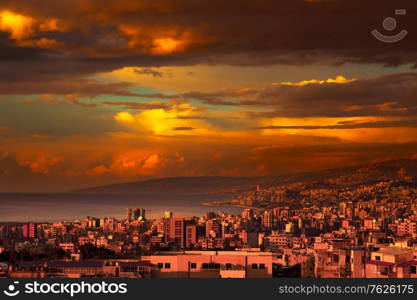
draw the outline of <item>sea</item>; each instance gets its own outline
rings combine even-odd
[[[154,219],[162,217],[165,211],[169,211],[173,212],[174,216],[202,216],[209,212],[225,212],[231,214],[240,214],[243,210],[240,208],[227,206],[216,207],[210,206],[211,207],[204,206],[200,203],[222,200],[228,200],[231,196],[213,195],[154,195],[150,194],[146,195],[122,195],[100,194],[79,194],[57,193],[0,193],[0,223],[5,222],[49,222],[82,220],[88,216],[100,218],[107,217],[113,217],[121,219],[126,218],[126,207],[137,208],[144,208],[146,212],[146,217]]]

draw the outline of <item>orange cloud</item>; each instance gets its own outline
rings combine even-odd
[[[319,80],[315,79],[301,81],[297,82],[293,82],[287,81],[278,83],[273,85],[279,85],[298,86],[303,86],[311,84],[337,84],[341,84],[350,83],[356,81],[356,78],[348,79],[343,76],[338,76],[336,77],[323,80]]]
[[[21,162],[22,165],[27,165],[29,166],[32,173],[38,174],[42,174],[46,175],[50,173],[50,169],[58,164],[64,160],[64,156],[59,156],[41,155],[43,156],[38,156],[32,160],[26,161]]]
[[[153,26],[145,25],[129,25],[123,24],[118,26],[120,32],[129,39],[128,40],[127,46],[129,50],[156,55],[165,55],[185,52],[191,48],[209,44],[215,41],[213,37],[207,38],[200,35],[189,28]]]
[[[30,37],[34,34],[34,30],[33,25],[34,27],[35,20],[29,16],[19,14],[6,10],[0,12],[0,30],[3,31],[9,32],[12,39],[19,40]]]
[[[176,52],[180,52],[184,51],[185,45],[186,42],[183,40],[179,40],[171,38],[157,38],[153,40],[153,45],[154,45],[151,50],[153,54],[170,54]]]
[[[134,25],[120,25],[119,30],[129,38],[128,47],[131,50],[137,50],[140,52],[149,53],[158,55],[167,54],[171,54],[177,52],[184,52],[190,41],[190,34],[188,31],[178,30],[170,28],[164,28],[160,27],[156,28]]]
[[[100,164],[100,165],[91,169],[86,172],[87,175],[98,176],[102,175],[109,172],[109,169],[104,166],[105,165]]]
[[[115,120],[129,127],[139,131],[150,132],[157,135],[206,135],[211,133],[212,131],[211,125],[205,121],[197,118],[192,118],[199,116],[200,109],[189,104],[183,103],[173,103],[169,110],[160,108],[144,110],[136,114],[133,114],[129,112],[118,112],[114,117]]]
[[[63,44],[53,39],[45,38],[39,38],[41,39],[29,40],[24,40],[19,42],[19,45],[23,47],[34,47],[46,49],[55,49],[62,48],[63,46]]]
[[[143,151],[128,152],[117,154],[114,156],[111,164],[108,168],[108,172],[112,174],[112,175],[124,177],[126,178],[147,175],[157,175],[161,173],[161,170],[164,166],[166,160],[161,154],[157,153],[150,153],[145,150]]]
[[[143,169],[154,169],[159,166],[158,165],[162,163],[163,160],[160,155],[156,154],[153,154],[147,158],[144,162],[142,166]]]
[[[8,10],[2,10],[0,13],[0,31],[8,32],[10,34],[10,38],[17,41],[17,45],[24,47],[53,48],[58,48],[58,46],[62,45],[53,39],[47,38],[31,39],[37,32],[48,31],[54,31],[58,30],[58,20],[54,18],[40,19],[36,19],[30,16],[18,13]]]

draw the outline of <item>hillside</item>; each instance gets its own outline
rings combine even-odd
[[[270,184],[274,181],[274,177],[231,177],[210,176],[206,177],[175,177],[142,181],[126,183],[108,185],[72,191],[74,193],[81,193],[86,194],[90,193],[95,194],[198,194],[202,195],[207,194],[232,194],[246,189],[253,188],[258,184],[267,185],[265,184]]]
[[[89,188],[72,191],[70,193],[89,194],[115,194],[113,195],[140,194],[145,195],[149,194],[160,195],[233,195],[255,190],[256,186],[260,185],[263,189],[276,186],[282,186],[296,184],[352,185],[364,184],[374,182],[398,179],[399,172],[402,168],[407,176],[417,177],[417,160],[392,160],[356,167],[334,169],[314,172],[296,174],[258,177],[224,177],[218,176],[196,177],[175,177],[108,185]]]

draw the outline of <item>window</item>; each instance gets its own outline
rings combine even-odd
[[[230,270],[231,268],[232,270],[232,264],[230,263],[226,263],[225,267],[226,265],[226,269]]]
[[[165,267],[166,269],[170,269],[171,266],[170,263],[165,263]]]
[[[190,263],[190,268],[192,269],[196,269],[197,265],[196,263]]]
[[[380,274],[383,275],[388,275],[389,271],[390,270],[386,267],[382,267],[384,268],[380,268]]]
[[[252,269],[257,269],[258,267],[258,265],[256,264],[252,264]]]
[[[411,266],[411,268],[410,272],[413,274],[417,274],[417,266]]]
[[[163,263],[158,263],[157,265],[158,269],[162,269],[163,267]]]
[[[208,263],[203,263],[202,266],[203,269],[220,269],[220,264],[214,263],[206,264]]]
[[[381,260],[381,256],[375,256],[375,260],[380,261]]]
[[[265,269],[265,264],[259,264],[259,268],[261,269]]]

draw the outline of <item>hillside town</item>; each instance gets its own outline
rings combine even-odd
[[[240,216],[219,212],[208,212],[203,216],[176,216],[174,212],[167,211],[159,219],[147,219],[145,208],[127,208],[125,219],[87,217],[83,220],[51,223],[4,223],[0,225],[0,277],[178,277],[182,278],[205,277],[230,278],[305,277],[326,278],[339,277],[402,278],[417,277],[417,183],[404,169],[399,169],[395,178],[362,184],[347,184],[347,178],[311,184],[294,184],[262,188],[258,186],[254,191],[245,192],[236,199],[243,208]]]

